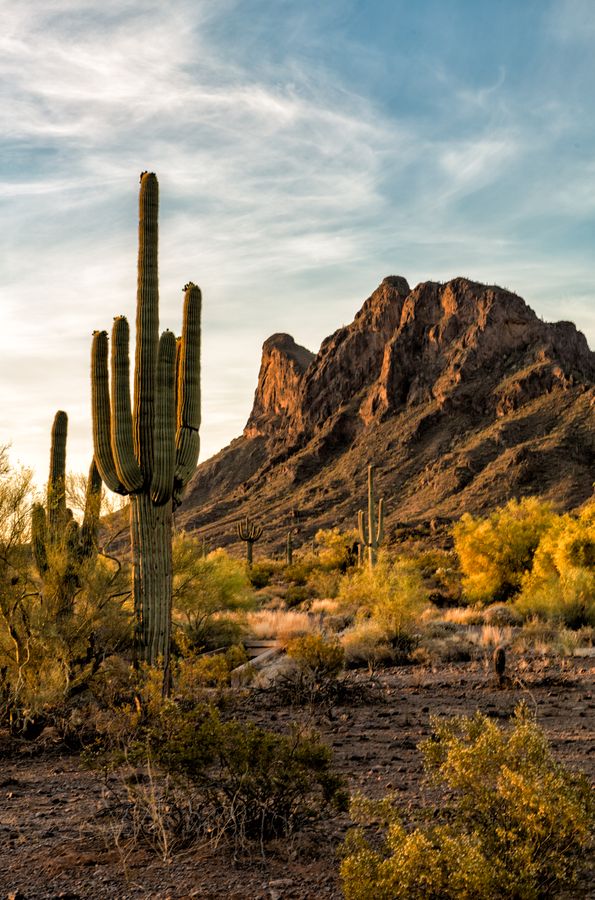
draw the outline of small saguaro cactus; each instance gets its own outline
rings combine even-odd
[[[251,566],[253,561],[253,546],[260,538],[263,531],[263,527],[252,522],[247,517],[241,522],[237,522],[237,533],[239,538],[246,543],[246,558],[248,566]]]
[[[287,535],[286,546],[286,565],[290,566],[293,562],[293,549],[292,534],[290,530]]]
[[[111,390],[108,372],[108,337],[105,331],[94,332],[91,370],[94,446],[97,465],[104,481],[112,491],[130,496],[130,519],[137,644],[145,660],[152,665],[161,662],[167,675],[169,662],[171,627],[173,510],[180,503],[183,491],[196,466],[199,452],[200,404],[200,332],[201,292],[192,282],[185,286],[182,334],[178,340],[169,329],[159,335],[158,250],[158,182],[154,173],[142,172],[139,205],[139,236],[134,387],[134,401],[131,405],[129,375],[129,325],[123,315],[114,319],[111,347]]]
[[[495,649],[493,657],[494,670],[500,687],[503,687],[505,683],[505,679],[506,657],[504,648],[501,646]]]
[[[384,502],[382,497],[378,502],[377,522],[375,511],[375,502],[373,474],[375,466],[371,464],[368,467],[368,517],[367,528],[364,519],[364,512],[360,509],[358,513],[359,543],[368,550],[368,565],[372,567],[376,564],[378,546],[382,543],[384,533]]]
[[[66,450],[68,419],[66,412],[58,411],[55,416],[51,434],[50,467],[47,489],[47,507],[37,504],[32,507],[31,518],[32,549],[35,564],[43,583],[44,600],[54,603],[57,618],[62,619],[70,614],[76,593],[80,585],[80,570],[85,561],[94,558],[97,553],[97,537],[100,515],[102,482],[93,459],[87,483],[83,523],[80,528],[66,504]]]

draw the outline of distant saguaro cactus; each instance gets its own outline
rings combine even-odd
[[[504,648],[500,646],[495,649],[493,657],[494,670],[500,687],[504,686],[505,680],[506,657]]]
[[[382,497],[378,502],[377,522],[376,520],[374,486],[373,475],[375,466],[371,464],[368,468],[368,507],[367,528],[364,519],[364,512],[360,509],[358,513],[359,543],[368,550],[368,565],[372,567],[376,564],[378,546],[382,543],[384,533],[384,503]]]
[[[287,535],[286,548],[286,565],[290,566],[293,562],[293,550],[292,535],[290,530]]]
[[[142,172],[139,205],[139,236],[134,389],[134,403],[131,409],[129,377],[129,325],[123,315],[114,319],[111,347],[111,392],[108,371],[108,337],[105,331],[95,332],[93,337],[91,375],[95,458],[103,480],[112,491],[130,496],[134,604],[137,624],[137,642],[145,660],[153,666],[161,661],[166,671],[169,663],[171,624],[173,509],[179,504],[184,489],[196,466],[199,450],[200,404],[200,336],[201,292],[193,283],[186,284],[181,339],[166,329],[159,338],[158,252],[158,183],[155,174]]]
[[[80,584],[80,569],[84,562],[97,555],[97,537],[100,514],[102,485],[100,476],[94,461],[91,465],[87,482],[83,523],[81,528],[66,505],[66,453],[68,418],[64,411],[58,411],[55,416],[51,434],[50,467],[47,489],[46,509],[40,504],[33,504],[31,516],[32,549],[35,565],[44,584],[44,593],[47,600],[51,594],[58,620],[67,616],[72,612],[73,601]]]
[[[253,561],[253,546],[260,538],[263,531],[263,527],[252,522],[251,523],[247,515],[244,521],[237,523],[237,533],[239,538],[246,543],[246,557],[248,566],[251,566]]]

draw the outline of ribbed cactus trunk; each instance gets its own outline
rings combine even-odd
[[[161,506],[156,506],[146,493],[132,495],[130,508],[133,570],[133,591],[136,614],[137,642],[143,650],[144,658],[152,664],[161,659],[166,667],[168,663],[171,631],[172,559],[172,541],[173,513],[171,500]]]
[[[134,401],[131,407],[129,372],[129,327],[124,316],[114,319],[111,354],[111,392],[108,370],[108,342],[106,332],[96,332],[93,339],[92,366],[93,422],[95,457],[104,481],[114,492],[130,495],[130,514],[136,635],[143,658],[152,665],[161,663],[167,672],[169,663],[171,624],[173,508],[180,502],[184,487],[195,469],[199,451],[200,405],[200,325],[201,297],[199,289],[191,282],[185,286],[182,337],[177,340],[172,332],[166,330],[159,338],[158,277],[158,184],[154,173],[142,173],[139,206],[139,238]]]

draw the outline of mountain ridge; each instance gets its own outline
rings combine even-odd
[[[456,518],[464,511],[481,513],[513,496],[538,493],[566,510],[584,501],[591,493],[595,452],[595,354],[572,322],[544,323],[516,293],[459,277],[446,283],[422,282],[412,289],[402,276],[387,276],[365,301],[351,323],[324,339],[317,354],[296,343],[292,336],[278,333],[265,340],[253,407],[242,435],[196,470],[177,519],[186,530],[208,531],[213,546],[235,543],[233,522],[248,514],[267,526],[263,540],[270,550],[280,547],[289,528],[308,541],[319,527],[353,527],[356,511],[365,502],[365,471],[368,461],[378,465],[378,489],[386,498],[388,539],[395,539],[401,527],[426,527],[428,522]]]

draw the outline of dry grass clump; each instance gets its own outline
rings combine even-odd
[[[513,633],[511,627],[499,627],[496,625],[484,625],[476,630],[470,629],[468,633],[468,637],[470,641],[478,646],[489,650],[499,646],[506,646],[511,644]]]
[[[443,611],[441,617],[443,621],[461,625],[478,625],[483,623],[483,612],[475,607],[466,606],[464,607],[457,607],[449,609]]]
[[[323,618],[319,615],[313,615],[307,612],[283,609],[263,609],[255,612],[248,613],[246,617],[247,627],[250,634],[256,638],[263,639],[274,639],[285,642],[295,637],[320,631]]]

